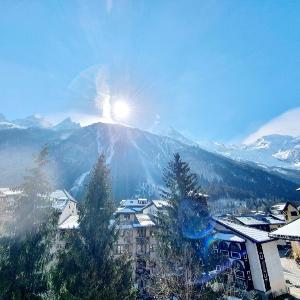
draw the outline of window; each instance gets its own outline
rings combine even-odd
[[[236,252],[231,252],[231,257],[234,258],[240,259],[241,257],[240,253]]]
[[[117,245],[117,254],[122,254],[124,252],[124,248],[123,245]]]
[[[239,278],[243,278],[244,280],[245,276],[244,271],[242,271],[236,270],[235,273],[236,277]]]
[[[140,237],[146,237],[146,228],[140,228],[138,231],[139,238]]]
[[[130,216],[131,215],[127,214],[125,215],[124,216],[125,221],[126,220],[130,220]]]
[[[291,216],[298,216],[298,213],[295,211],[291,211]]]

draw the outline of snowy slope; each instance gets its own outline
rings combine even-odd
[[[217,143],[210,143],[202,144],[204,148],[209,150],[237,160],[246,161],[250,161],[272,167],[277,167],[295,169],[300,169],[300,137],[294,137],[282,135],[269,135],[271,136],[266,136],[259,139],[254,143],[247,145],[228,145]]]
[[[65,136],[64,132],[41,128],[17,129],[4,130],[0,131],[0,167],[2,174],[0,178],[0,186],[15,185],[20,183],[25,168],[31,164],[33,156],[46,142],[49,146],[49,172],[56,187],[72,189],[80,194],[84,189],[90,171],[100,153],[105,153],[107,160],[110,165],[114,195],[116,199],[131,197],[138,194],[144,196],[157,193],[162,184],[162,171],[175,152],[179,152],[185,160],[189,162],[193,171],[197,173],[201,184],[212,197],[232,197],[244,199],[251,197],[258,197],[277,198],[293,200],[299,197],[295,190],[298,185],[294,183],[253,164],[235,161],[217,154],[209,152],[197,146],[188,145],[173,138],[153,134],[137,129],[115,124],[98,123],[86,127],[74,129]]]

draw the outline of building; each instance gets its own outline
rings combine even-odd
[[[21,196],[22,192],[18,190],[13,190],[9,188],[0,188],[0,235],[3,231],[4,229],[3,228],[4,224],[10,220],[12,216],[11,207],[16,198]]]
[[[298,218],[299,216],[299,211],[296,204],[290,202],[286,202],[284,203],[280,203],[272,206],[270,210],[272,215],[279,216],[284,216],[285,220],[288,222],[292,221]]]
[[[116,249],[116,255],[121,255],[126,254],[131,258],[134,272],[133,277],[134,281],[142,294],[147,290],[147,282],[155,269],[155,249],[156,247],[154,214],[156,213],[159,206],[158,202],[149,201],[145,199],[131,199],[129,200],[123,200],[120,202],[120,206],[114,214],[114,220],[119,233]]]
[[[227,221],[219,218],[214,218],[216,234],[213,236],[214,240],[213,247],[216,252],[227,256],[230,264],[234,266],[235,272],[235,281],[238,286],[249,291],[256,290],[266,299],[270,296],[278,296],[286,293],[285,283],[279,255],[277,248],[277,243],[275,238],[269,236],[268,232]]]
[[[77,206],[77,202],[65,189],[63,190],[57,190],[51,193],[49,196],[53,208],[58,209],[59,213],[58,225],[60,225],[64,222],[70,217],[73,216],[78,216]]]
[[[300,258],[300,218],[297,219],[292,221],[278,229],[268,234],[271,237],[286,240],[291,242],[291,244],[295,258]]]

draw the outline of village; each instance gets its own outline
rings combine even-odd
[[[210,216],[210,227],[209,231],[210,241],[209,247],[212,252],[225,258],[221,263],[216,263],[215,268],[201,277],[208,280],[216,275],[229,269],[233,269],[233,284],[236,288],[250,292],[255,290],[264,299],[271,299],[268,297],[278,297],[288,294],[300,300],[300,206],[290,202],[273,204],[267,212],[256,211],[246,214],[222,214]],[[169,204],[167,200],[144,199],[139,198],[122,200],[112,216],[111,221],[118,231],[118,239],[113,251],[116,257],[126,255],[131,259],[133,273],[132,275],[135,286],[139,291],[141,299],[147,299],[150,279],[156,271],[156,249],[157,245],[156,234],[157,226],[156,222],[158,215],[166,213]],[[80,225],[78,211],[78,202],[65,190],[57,190],[49,194],[53,208],[59,212],[58,225],[58,236],[67,231],[76,231]],[[1,219],[9,218],[9,211],[4,209],[23,192],[0,187]],[[206,202],[209,203],[209,195],[201,194],[197,196]]]

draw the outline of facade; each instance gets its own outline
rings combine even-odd
[[[292,250],[293,248],[293,253],[295,258],[300,258],[300,218],[299,218],[295,220],[294,220],[282,227],[270,233],[269,236],[272,237],[281,239],[286,240],[291,242]]]
[[[117,210],[114,215],[117,228],[119,230],[119,234],[116,249],[116,255],[128,255],[131,259],[134,272],[133,275],[133,279],[142,294],[147,290],[147,282],[155,269],[155,250],[156,246],[155,233],[155,224],[153,220],[153,216],[144,212],[143,210],[146,206],[150,208],[150,203],[144,199],[137,199],[135,200],[121,200],[121,205]]]
[[[10,220],[12,216],[11,207],[16,198],[20,196],[22,192],[20,191],[16,191],[9,188],[0,188],[0,235],[2,231],[4,223]]]
[[[69,217],[74,216],[78,216],[77,205],[77,201],[65,190],[56,190],[49,195],[50,200],[52,204],[53,208],[57,209],[60,213],[59,216],[58,225],[60,225],[68,219]]]
[[[267,298],[270,296],[278,296],[286,293],[285,283],[279,255],[277,248],[277,243],[275,238],[269,237],[267,232],[235,223],[220,219],[214,219],[217,233],[214,237],[215,239],[214,245],[215,249],[218,253],[227,255],[229,264],[234,266],[235,277],[235,281],[238,286],[250,291],[254,289],[260,293],[263,297]]]

